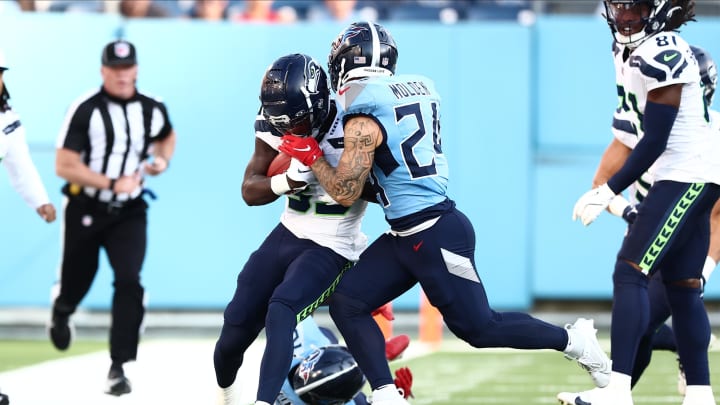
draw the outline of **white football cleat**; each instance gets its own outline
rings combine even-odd
[[[593,391],[598,390],[598,388],[589,391],[579,392],[560,392],[557,396],[558,401],[562,405],[589,405],[593,402],[591,402]]]
[[[594,327],[594,323],[592,319],[579,318],[574,324],[565,326],[569,336],[570,344],[565,353],[565,357],[571,359],[576,360],[580,366],[588,372],[596,386],[600,388],[605,387],[609,384],[611,371],[611,361],[607,355],[600,346],[596,334],[597,330]]]
[[[557,398],[560,404],[565,405],[633,405],[633,402],[630,391],[622,392],[609,388],[595,388],[591,390],[576,393],[562,392],[557,395]]]
[[[409,405],[409,403],[400,393],[394,384],[390,384],[379,388],[373,391],[368,401],[369,404],[376,405]]]

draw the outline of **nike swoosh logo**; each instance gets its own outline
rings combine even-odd
[[[311,147],[309,145],[305,145],[307,146],[303,148],[292,148],[296,151],[301,152],[306,152],[311,150]]]
[[[305,173],[312,172],[312,170],[310,169],[306,170],[298,170],[298,173]]]
[[[663,58],[665,62],[668,62],[675,58],[677,55],[678,57],[678,53],[674,53],[671,55],[664,55]]]
[[[576,396],[575,403],[577,405],[592,405],[591,403],[584,401],[578,396],[577,398]]]
[[[412,247],[415,252],[417,252],[419,250],[423,243],[423,241],[421,241],[418,243],[413,245]]]
[[[345,88],[341,88],[338,92],[338,95],[342,95],[350,88],[348,87],[343,87]]]

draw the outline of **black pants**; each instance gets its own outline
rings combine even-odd
[[[136,358],[139,341],[139,333],[145,310],[143,303],[144,290],[140,282],[140,274],[146,251],[147,231],[147,204],[143,199],[139,198],[128,203],[121,208],[110,207],[87,200],[78,199],[70,197],[64,211],[64,240],[61,269],[59,294],[54,303],[53,313],[67,315],[72,314],[90,289],[98,269],[100,248],[104,248],[114,273],[114,293],[112,303],[112,322],[110,332],[110,352],[113,362],[125,362]]]

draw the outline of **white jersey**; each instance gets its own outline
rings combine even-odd
[[[0,161],[7,169],[12,186],[29,206],[34,209],[49,203],[48,195],[37,170],[31,159],[26,139],[25,130],[21,123],[18,115],[12,110],[0,111],[0,146]]]
[[[629,187],[629,200],[631,204],[635,205],[641,202],[647,194],[650,187],[653,183],[653,177],[650,171],[641,174],[643,175]],[[710,126],[714,135],[720,138],[720,112],[713,110],[708,110],[710,121]]]
[[[285,207],[280,219],[283,225],[299,238],[308,239],[327,247],[349,260],[356,261],[367,245],[367,236],[361,232],[361,222],[367,206],[367,202],[363,200],[358,200],[350,207],[345,207],[333,201],[319,183],[315,182],[309,184],[306,189],[296,194],[287,196]],[[336,108],[332,108],[330,113],[335,115],[333,121],[328,130],[319,140],[319,145],[323,152],[325,158],[331,166],[336,166],[342,153],[344,144],[344,135],[342,126],[341,113],[335,113]],[[269,131],[269,125],[257,125],[264,119],[260,113],[256,122],[256,136],[277,150],[282,139]]]
[[[649,169],[656,180],[669,180],[686,183],[701,182],[720,183],[720,137],[713,134],[707,122],[698,64],[688,44],[674,32],[661,32],[646,40],[626,57],[627,48],[621,45],[614,46],[614,57],[619,99],[620,103],[614,115],[612,130],[615,138],[632,149],[644,135],[642,120],[649,91],[674,84],[683,84],[682,95],[679,111],[671,131],[666,148]]]

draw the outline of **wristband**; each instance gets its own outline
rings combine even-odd
[[[609,212],[614,215],[622,218],[626,208],[630,206],[630,204],[622,195],[618,194],[611,201],[608,207]]]
[[[279,196],[284,194],[292,190],[289,184],[286,174],[282,173],[271,177],[270,182],[271,189],[273,193]]]
[[[717,265],[717,264],[712,257],[708,256],[707,255],[703,268],[702,273],[703,279],[708,280],[715,269]]]

